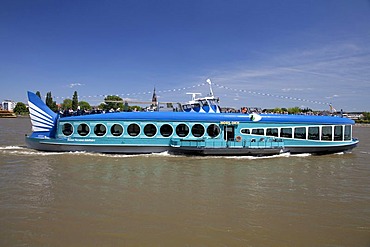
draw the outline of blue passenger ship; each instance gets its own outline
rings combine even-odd
[[[279,154],[283,152],[324,154],[348,151],[358,145],[358,140],[352,137],[352,129],[354,121],[346,118],[330,116],[315,116],[297,115],[221,113],[217,98],[215,98],[211,89],[211,96],[202,98],[196,98],[194,93],[192,99],[188,104],[184,104],[181,112],[122,112],[62,117],[50,110],[34,93],[28,92],[30,114],[33,133],[26,137],[27,146],[33,149],[45,151],[80,151],[106,153],[131,154],[143,154],[165,152],[176,154],[197,155],[248,155],[259,156]]]

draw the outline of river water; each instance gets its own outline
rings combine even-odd
[[[30,133],[30,120],[26,118],[0,119],[0,246],[332,246],[370,246],[370,127],[354,127],[354,135],[360,139],[360,145],[350,153],[320,156],[302,155],[283,155],[265,158],[231,157],[188,157],[163,154],[125,156],[82,153],[47,153],[25,149],[24,134]]]

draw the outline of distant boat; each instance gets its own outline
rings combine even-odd
[[[181,112],[121,112],[65,117],[61,117],[49,109],[35,94],[28,92],[30,114],[33,133],[25,138],[28,148],[45,151],[81,151],[107,153],[138,154],[157,153],[166,151],[175,154],[198,155],[246,155],[261,156],[279,154],[284,152],[324,154],[348,151],[355,147],[359,141],[352,137],[352,128],[354,121],[346,118],[327,116],[315,116],[297,115],[221,113],[218,103],[218,98],[214,97],[210,81],[210,95],[202,98],[196,98],[196,94],[192,94],[192,100],[182,106]]]

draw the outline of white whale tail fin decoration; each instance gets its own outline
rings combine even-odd
[[[56,125],[57,120],[59,116],[49,108],[38,96],[31,92],[28,92],[28,102],[32,126],[33,136],[38,137],[42,137],[46,138],[55,137]]]

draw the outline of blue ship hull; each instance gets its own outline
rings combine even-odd
[[[61,118],[50,110],[37,96],[29,92],[30,114],[34,133],[26,137],[27,146],[33,149],[45,151],[61,152],[78,151],[127,154],[142,154],[163,152],[167,151],[171,153],[193,155],[250,155],[259,156],[279,154],[283,152],[298,153],[310,153],[321,154],[341,152],[350,150],[356,146],[359,140],[352,138],[352,127],[354,123],[351,119],[336,117],[292,115],[260,114],[197,113],[177,112],[124,112],[67,117]]]

